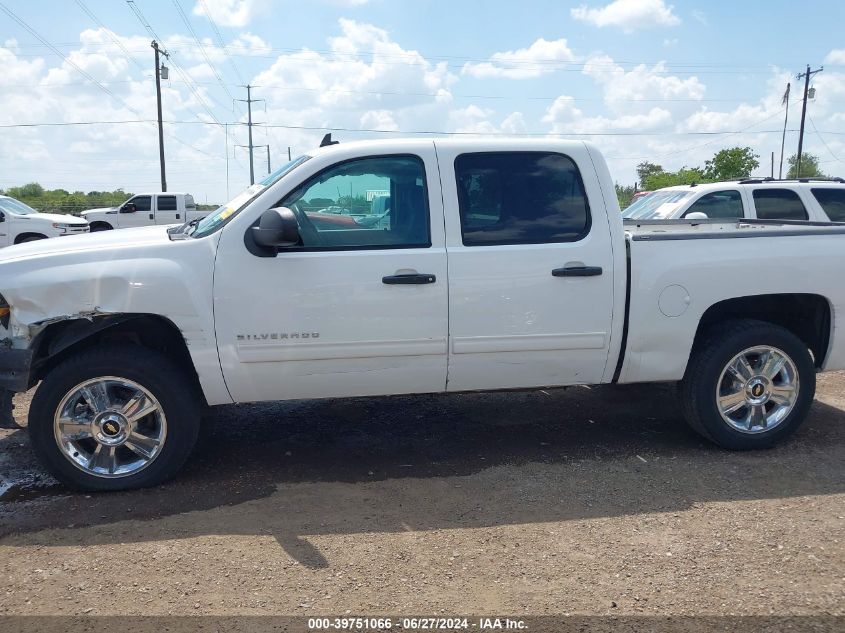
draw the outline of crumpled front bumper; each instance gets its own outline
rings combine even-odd
[[[15,392],[26,391],[29,387],[34,352],[30,349],[19,349],[0,346],[0,390]]]

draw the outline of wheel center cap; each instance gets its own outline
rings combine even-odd
[[[113,446],[120,445],[124,443],[128,437],[129,431],[129,422],[122,414],[112,411],[108,411],[98,416],[94,423],[95,435],[95,439],[102,444]]]
[[[756,376],[747,382],[745,388],[747,401],[752,404],[760,404],[765,403],[768,399],[770,394],[769,385],[769,381],[764,377],[760,376]]]

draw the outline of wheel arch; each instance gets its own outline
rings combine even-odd
[[[48,239],[48,236],[41,233],[35,232],[26,232],[18,234],[15,238],[14,244],[20,244],[25,240],[30,238],[41,239]]]
[[[32,369],[30,381],[33,385],[40,380],[54,367],[73,355],[102,343],[121,342],[130,343],[161,352],[170,358],[184,371],[196,389],[197,395],[205,401],[202,388],[184,336],[176,325],[168,318],[154,314],[117,314],[61,320],[45,326],[32,341],[33,354]]]
[[[809,293],[781,293],[775,294],[754,295],[731,298],[716,303],[707,308],[699,321],[693,344],[693,350],[708,332],[726,321],[740,319],[753,319],[770,323],[785,328],[803,341],[811,352],[817,369],[823,366],[829,350],[832,331],[832,308],[829,300],[821,295]]]
[[[94,220],[90,222],[90,231],[105,230],[113,230],[114,228],[112,224],[103,220]]]

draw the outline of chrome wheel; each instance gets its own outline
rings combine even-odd
[[[113,478],[133,475],[150,465],[160,454],[166,438],[167,424],[163,410],[157,399],[142,386],[128,379],[109,376],[88,380],[71,389],[58,406],[54,419],[54,435],[62,454],[81,471],[100,477]]]
[[[737,431],[754,434],[768,431],[782,423],[795,406],[799,393],[799,381],[797,368],[791,358],[782,350],[767,346],[758,346],[744,350],[732,358],[722,372],[716,388],[717,406],[723,420]]]

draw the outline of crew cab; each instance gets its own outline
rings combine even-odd
[[[193,196],[186,193],[167,192],[136,194],[118,207],[91,209],[79,214],[90,223],[92,232],[123,228],[130,228],[144,226],[181,224],[202,218],[206,213],[197,209]]]
[[[674,222],[624,229],[612,178],[600,151],[589,143],[548,139],[417,139],[330,144],[293,160],[199,222],[58,240],[44,248],[16,245],[0,255],[0,388],[17,393],[38,385],[29,412],[28,428],[36,454],[63,483],[90,491],[150,486],[174,474],[188,457],[200,430],[203,407],[239,402],[662,381],[679,381],[681,410],[696,432],[729,450],[768,447],[790,436],[807,416],[814,395],[816,372],[845,368],[845,254],[840,243],[845,226],[782,221]],[[353,223],[326,221],[347,208]]]
[[[845,180],[838,178],[829,178],[790,180],[778,180],[770,178],[750,178],[745,180],[675,186],[662,188],[636,200],[623,211],[623,217],[628,220],[711,219],[732,219],[747,218],[825,222],[830,221],[845,222]]]
[[[55,237],[59,237],[89,232],[89,226],[87,221],[70,215],[41,213],[20,201],[8,196],[0,196],[0,248],[12,245]]]

